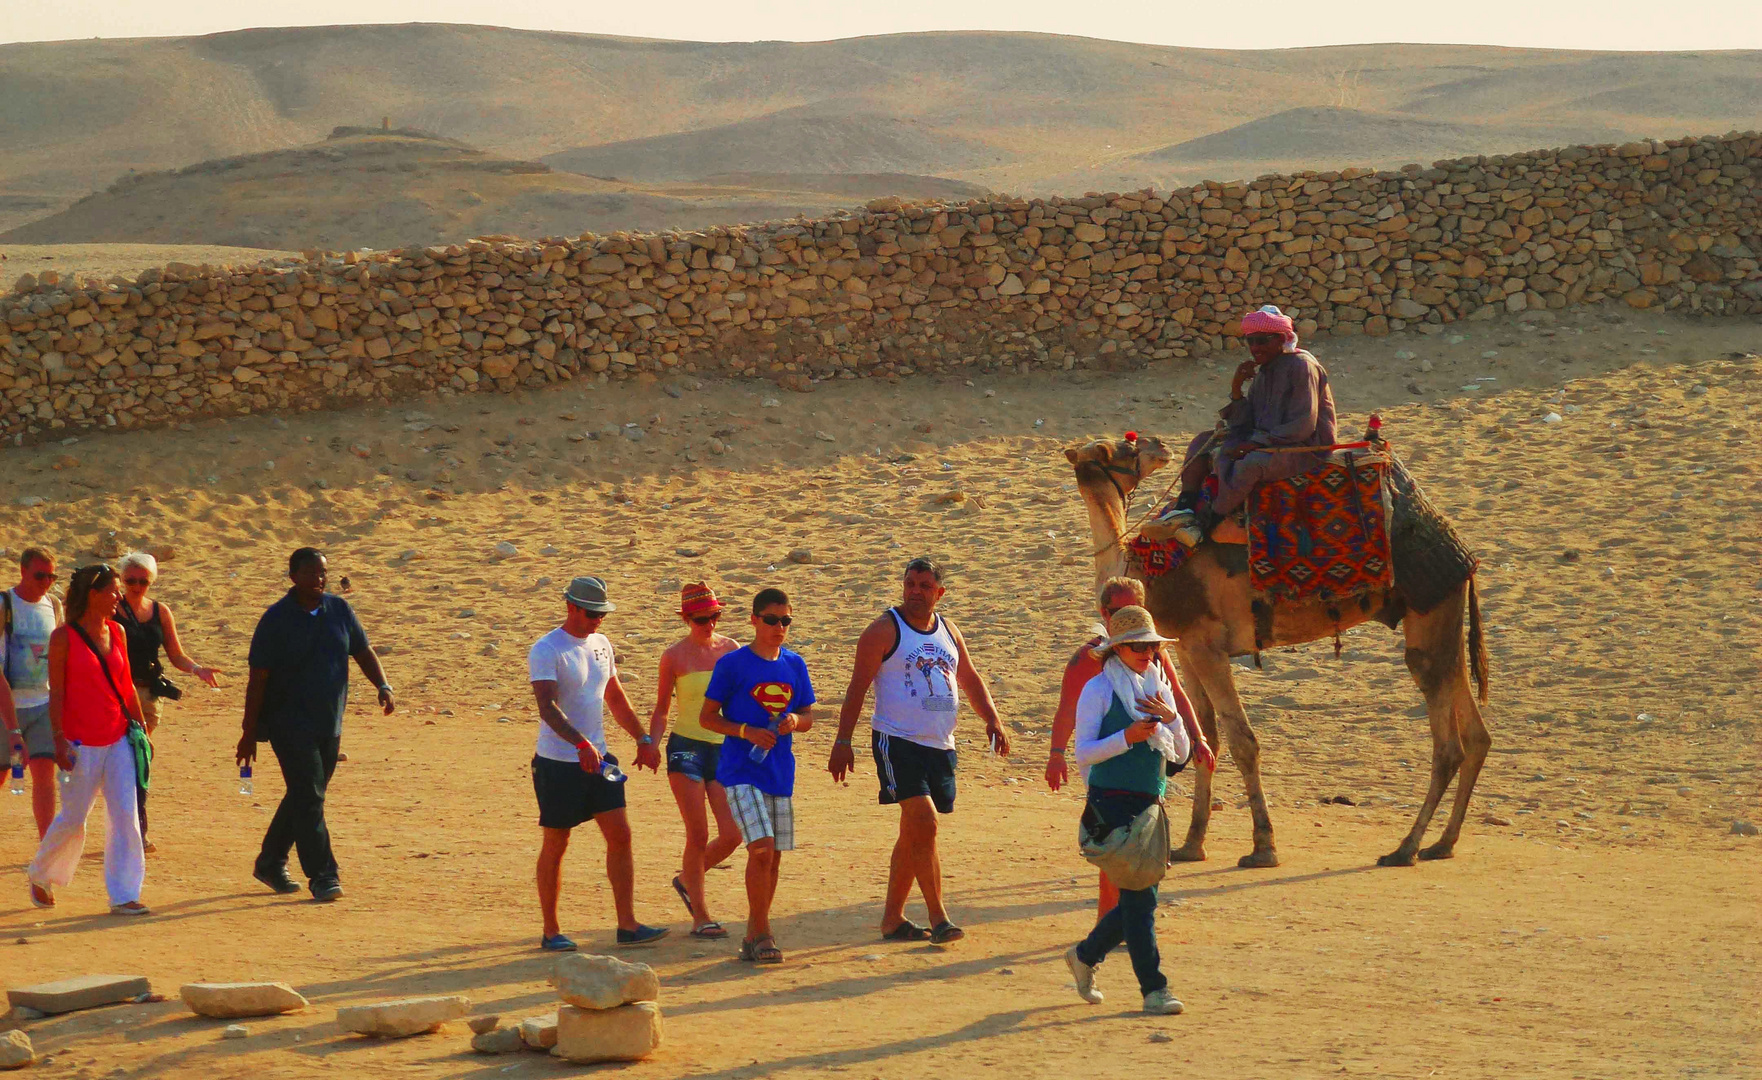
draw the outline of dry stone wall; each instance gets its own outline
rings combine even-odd
[[[1238,317],[1251,306],[1274,302],[1297,316],[1304,335],[1369,334],[1600,301],[1724,316],[1762,313],[1762,135],[1751,133],[1462,159],[1389,171],[1307,172],[1177,190],[1030,200],[995,196],[956,205],[906,205],[888,198],[831,219],[671,233],[532,242],[499,238],[387,253],[312,254],[295,265],[227,270],[174,265],[103,284],[26,277],[0,304],[0,434],[21,439],[71,427],[128,426],[416,392],[507,391],[580,376],[651,379],[692,372],[768,377],[804,391],[817,379],[953,369],[1118,364],[1207,354],[1228,347]]]

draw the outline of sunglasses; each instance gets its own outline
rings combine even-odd
[[[133,587],[137,586],[144,587],[151,584],[150,579],[143,577],[125,577],[123,580],[125,585]]]
[[[1281,334],[1273,334],[1260,333],[1247,335],[1244,340],[1249,344],[1267,344],[1284,343],[1285,337]]]
[[[691,622],[700,626],[716,624],[720,617],[719,613],[705,616],[695,616],[690,618]]]
[[[1158,648],[1158,643],[1150,642],[1132,642],[1130,643],[1124,643],[1122,647],[1136,654],[1148,654],[1153,652]]]
[[[57,579],[58,575],[52,572],[38,571],[32,574],[33,580],[52,583]]]
[[[790,626],[793,620],[792,616],[786,615],[781,616],[768,614],[757,617],[768,626],[781,626],[786,627]]]

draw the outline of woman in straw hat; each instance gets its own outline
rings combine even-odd
[[[1147,609],[1130,605],[1113,613],[1109,635],[1093,653],[1104,665],[1078,696],[1074,754],[1089,786],[1082,827],[1097,842],[1115,829],[1128,828],[1143,811],[1160,802],[1166,787],[1165,761],[1183,764],[1191,757],[1192,744],[1159,658],[1163,642]],[[1183,1004],[1168,991],[1155,938],[1156,887],[1120,890],[1118,905],[1101,918],[1085,940],[1067,951],[1065,958],[1081,998],[1093,1004],[1104,999],[1095,985],[1095,968],[1124,941],[1143,997],[1143,1012],[1159,1015],[1180,1013]]]
[[[651,717],[650,736],[659,744],[672,706],[678,703],[672,730],[665,743],[669,782],[684,821],[686,838],[681,871],[671,882],[693,918],[692,937],[724,938],[728,932],[709,915],[704,888],[705,871],[727,859],[742,842],[724,788],[716,779],[722,736],[705,731],[699,723],[705,689],[718,659],[739,647],[739,643],[715,631],[724,606],[705,583],[693,583],[683,586],[680,615],[688,634],[664,652],[659,663],[656,703]],[[716,836],[710,840],[706,802],[716,821]]]

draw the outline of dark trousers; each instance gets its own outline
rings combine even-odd
[[[340,737],[292,733],[272,735],[269,741],[278,761],[287,788],[264,837],[255,869],[268,873],[284,868],[291,848],[297,851],[302,872],[312,884],[338,882],[338,872],[323,811],[328,784],[336,768]]]
[[[1087,938],[1077,946],[1078,959],[1091,966],[1098,965],[1124,941],[1142,994],[1146,995],[1166,987],[1167,980],[1160,971],[1160,955],[1155,936],[1155,917],[1158,903],[1156,887],[1142,890],[1120,890],[1118,905],[1099,920]],[[1091,792],[1085,809],[1084,823],[1094,834],[1129,826],[1134,818],[1156,800],[1152,796],[1126,792]]]

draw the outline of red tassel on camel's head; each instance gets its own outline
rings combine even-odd
[[[1138,433],[1134,431],[1128,431],[1123,435],[1126,442],[1135,442],[1138,438]]]

